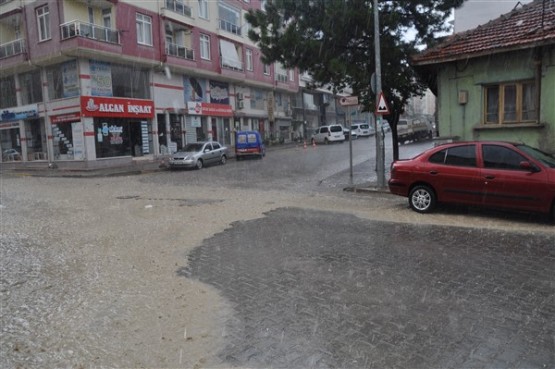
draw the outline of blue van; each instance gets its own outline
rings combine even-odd
[[[266,150],[261,136],[258,131],[236,131],[235,149],[236,159],[239,160],[245,157],[249,156],[253,156],[261,158],[265,156]]]

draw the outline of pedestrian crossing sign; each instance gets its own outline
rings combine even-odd
[[[381,92],[379,96],[379,97],[376,108],[376,114],[386,115],[390,114],[390,111],[384,96],[383,92]]]

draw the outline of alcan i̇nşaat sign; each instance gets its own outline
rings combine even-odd
[[[81,112],[83,116],[94,117],[114,117],[137,118],[146,118],[150,119],[154,117],[154,105],[153,101],[149,100],[118,98],[99,97],[95,96],[81,96]]]

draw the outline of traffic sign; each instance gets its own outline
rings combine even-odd
[[[339,101],[340,105],[343,106],[354,106],[359,104],[358,101],[358,97],[356,96],[348,96],[344,97],[341,97]]]
[[[390,113],[390,111],[382,91],[380,94],[376,108],[376,114],[387,115],[391,114]]]

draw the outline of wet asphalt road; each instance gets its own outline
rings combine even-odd
[[[282,207],[260,219],[235,223],[231,228],[207,240],[190,254],[188,267],[177,271],[179,276],[196,279],[216,287],[229,302],[234,311],[223,331],[228,344],[219,357],[223,366],[264,368],[555,368],[555,235],[512,234],[500,231],[372,221],[337,213]]]

